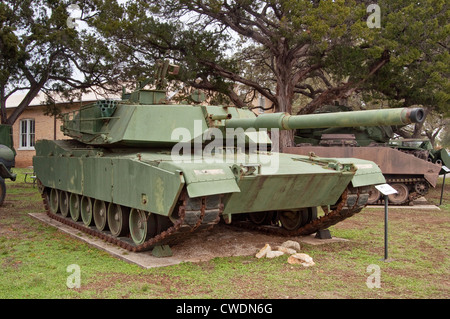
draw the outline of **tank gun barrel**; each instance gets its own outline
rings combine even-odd
[[[319,128],[342,127],[373,126],[377,126],[406,125],[412,123],[422,123],[425,117],[425,111],[421,108],[397,108],[395,109],[358,111],[331,113],[300,115],[290,115],[286,113],[270,113],[262,114],[254,118],[245,118],[231,119],[227,120],[225,126],[231,128],[239,128],[272,129],[277,128],[282,130],[301,129]]]

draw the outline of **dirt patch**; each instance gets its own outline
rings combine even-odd
[[[218,224],[211,230],[195,234],[188,238],[182,242],[177,244],[172,247],[173,253],[187,261],[205,261],[217,257],[240,256],[253,255],[267,243],[273,246],[281,245],[283,242],[290,239],[295,240],[300,240],[300,237],[291,237],[271,236],[255,232],[252,232],[223,224]]]
[[[153,256],[151,251],[135,253],[128,251],[97,238],[82,233],[78,230],[50,218],[46,214],[40,213],[31,213],[30,216],[39,220],[93,246],[106,251],[116,257],[138,265],[144,268],[149,268],[167,266],[177,264],[183,262],[196,262],[207,261],[219,257],[246,256],[254,255],[267,243],[273,247],[278,246],[287,240],[306,241],[309,243],[313,241],[325,243],[327,242],[319,239],[315,240],[312,236],[300,237],[289,237],[268,235],[260,233],[248,231],[220,223],[210,230],[194,233],[175,244],[171,245],[173,255],[169,257],[160,258]]]

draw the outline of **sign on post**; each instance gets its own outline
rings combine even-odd
[[[442,204],[443,194],[445,186],[445,181],[446,173],[447,175],[450,171],[450,169],[447,167],[443,165],[441,168],[442,168],[443,171],[444,169],[443,180],[441,191],[440,201],[439,206],[443,205]]]
[[[383,184],[379,185],[376,185],[375,188],[381,192],[384,196],[385,208],[385,252],[384,261],[387,261],[388,257],[388,195],[394,194],[398,193],[397,192],[393,187],[388,184]]]
[[[380,185],[376,185],[375,188],[380,191],[383,195],[388,196],[386,195],[396,194],[397,192],[393,187],[388,184],[382,184]]]

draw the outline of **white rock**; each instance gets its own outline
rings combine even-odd
[[[254,256],[259,259],[260,258],[264,257],[267,253],[267,252],[271,251],[271,248],[269,244],[267,244]]]
[[[285,242],[280,246],[293,249],[297,252],[301,251],[300,250],[300,244],[298,242],[290,240],[289,240]]]
[[[266,254],[266,258],[273,258],[278,257],[285,254],[283,253],[285,252],[279,251],[268,251]]]
[[[276,249],[279,251],[284,253],[287,254],[291,255],[297,253],[297,251],[295,249],[289,248],[282,246],[278,246]]]
[[[301,264],[306,267],[312,266],[316,264],[314,263],[313,259],[309,255],[302,253],[298,253],[291,255],[288,259],[288,263],[291,264]]]

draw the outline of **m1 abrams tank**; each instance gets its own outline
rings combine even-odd
[[[14,165],[15,161],[15,152],[12,143],[11,130],[11,126],[7,125],[0,125],[0,207],[3,203],[6,195],[6,188],[5,179],[10,179],[15,181],[16,177],[16,174],[12,173],[11,169]]]
[[[303,129],[297,130],[295,138],[296,147],[285,148],[283,151],[287,153],[304,155],[312,153],[316,155],[325,157],[332,156],[339,158],[354,157],[374,161],[381,169],[388,183],[397,190],[397,194],[389,195],[389,202],[394,205],[410,204],[416,199],[427,194],[430,187],[435,187],[440,173],[442,164],[449,157],[445,152],[432,150],[430,143],[423,139],[417,146],[417,140],[391,140],[394,135],[392,126],[383,125],[367,127],[364,123],[355,122],[351,127],[334,127]],[[349,108],[334,106],[321,108],[317,114],[327,114],[331,116],[349,113]],[[368,204],[380,204],[384,201],[379,191],[373,187],[370,192]]]
[[[371,185],[382,184],[385,180],[377,165],[370,161],[355,159],[342,159],[283,154],[274,151],[277,130],[311,127],[320,122],[320,116],[293,116],[283,113],[264,114],[257,117],[251,110],[222,106],[169,104],[160,84],[170,66],[165,63],[156,82],[157,90],[146,90],[141,87],[130,94],[124,94],[122,101],[103,100],[86,106],[64,116],[62,131],[72,140],[41,140],[36,143],[36,155],[33,160],[38,185],[50,217],[131,251],[141,251],[163,247],[181,240],[194,231],[208,229],[221,221],[242,226],[252,225],[261,230],[292,236],[310,234],[329,227],[362,210],[368,199],[368,189]],[[421,110],[398,109],[368,113],[374,124],[400,124],[418,120]],[[355,122],[363,113],[353,112],[340,120]],[[317,217],[317,206],[329,206],[330,210],[325,216]]]

